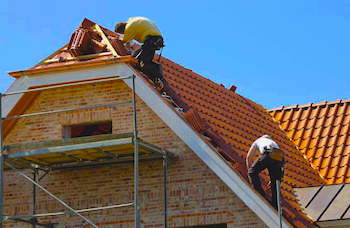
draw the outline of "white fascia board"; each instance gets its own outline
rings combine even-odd
[[[34,86],[50,85],[50,84],[70,82],[89,79],[96,79],[109,76],[117,76],[126,75],[131,72],[125,63],[121,63],[114,64],[96,67],[90,67],[78,69],[69,70],[53,72],[42,73],[34,74],[29,76],[25,75],[15,80],[12,85],[8,88],[7,93],[24,90]],[[5,96],[3,99],[2,116],[4,117],[8,115],[8,114],[18,101],[24,94],[17,94],[15,95]]]
[[[256,194],[246,182],[241,179],[234,170],[228,166],[224,160],[203,140],[199,136],[176,112],[176,111],[167,104],[139,75],[135,80],[136,94],[172,129],[199,157],[243,202],[269,227],[279,227],[279,217],[273,208]],[[54,72],[43,73],[27,76],[23,76],[15,81],[7,92],[14,92],[20,90],[24,90],[34,86],[48,85],[57,83],[68,82],[72,82],[81,80],[102,78],[108,76],[120,76],[125,77],[138,74],[130,67],[123,62],[104,66]],[[13,108],[22,95],[15,95],[4,98],[3,116],[7,115],[9,111]],[[132,89],[132,80],[124,79],[124,82]],[[293,227],[283,219],[283,227]]]

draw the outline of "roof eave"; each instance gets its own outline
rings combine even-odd
[[[18,78],[25,75],[31,75],[41,73],[45,73],[49,72],[58,71],[68,70],[81,68],[92,67],[111,64],[118,63],[135,63],[135,59],[133,57],[129,56],[120,56],[118,57],[111,57],[107,59],[101,60],[93,60],[86,62],[79,62],[70,64],[55,66],[48,66],[43,68],[35,69],[31,69],[16,71],[8,72],[9,75],[15,78]]]

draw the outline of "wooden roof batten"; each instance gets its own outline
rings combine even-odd
[[[94,28],[101,37],[103,41],[107,46],[108,49],[112,52],[113,56],[117,57],[121,57],[120,56],[114,48],[112,44],[111,44],[109,40],[101,28],[97,23],[96,25],[95,23]]]
[[[71,57],[64,60],[66,61],[79,60],[83,60],[92,59],[96,57],[111,55],[112,55],[117,58],[121,57],[114,48],[100,26],[97,23],[90,28],[94,31],[100,35],[103,41],[107,47],[109,51],[100,53],[89,54],[85,55],[80,55],[75,57]],[[66,44],[57,51],[46,58],[37,64],[37,65],[55,63],[60,61],[60,59],[49,59],[51,58],[64,49],[68,47],[68,44]]]
[[[76,57],[67,58],[66,61],[77,60],[81,60],[92,59],[96,57],[108,55],[112,54],[113,56],[117,57],[121,57],[116,51],[103,31],[101,27],[97,24],[93,25],[95,26],[90,27],[99,34],[109,50],[108,52],[97,53],[85,55],[81,55]],[[57,62],[61,61],[58,59],[50,59],[53,57],[61,51],[67,48],[69,44],[66,44],[60,48],[55,52],[48,56],[42,60],[37,64],[35,65],[47,64]]]

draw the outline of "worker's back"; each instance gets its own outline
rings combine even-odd
[[[146,18],[142,17],[132,17],[128,19],[127,24],[125,28],[125,31],[123,40],[126,42],[133,40],[133,39],[141,43],[143,43],[144,42],[146,37],[149,36],[159,36],[162,34],[161,33],[157,26],[150,20]]]
[[[270,177],[271,182],[272,200],[272,204],[276,209],[278,208],[279,196],[279,182],[283,176],[283,166],[284,162],[283,153],[276,142],[268,135],[264,135],[254,141],[248,153],[246,162],[248,170],[248,173],[250,180],[254,187],[260,194],[265,195],[265,193],[261,185],[259,173],[266,169],[267,169]],[[250,166],[252,157],[257,150],[261,153],[252,166]]]
[[[262,153],[266,152],[266,148],[268,150],[272,150],[274,148],[279,149],[279,145],[268,136],[266,135],[263,136],[254,141],[254,143],[253,143],[259,151],[261,153]]]

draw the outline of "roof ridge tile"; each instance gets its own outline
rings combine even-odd
[[[337,99],[333,101],[324,101],[316,103],[310,103],[312,102],[302,105],[297,105],[299,104],[288,106],[281,106],[269,109],[267,110],[270,112],[275,111],[279,111],[291,109],[295,108],[299,107],[297,108],[313,107],[325,105],[340,104],[350,103],[350,99]]]

